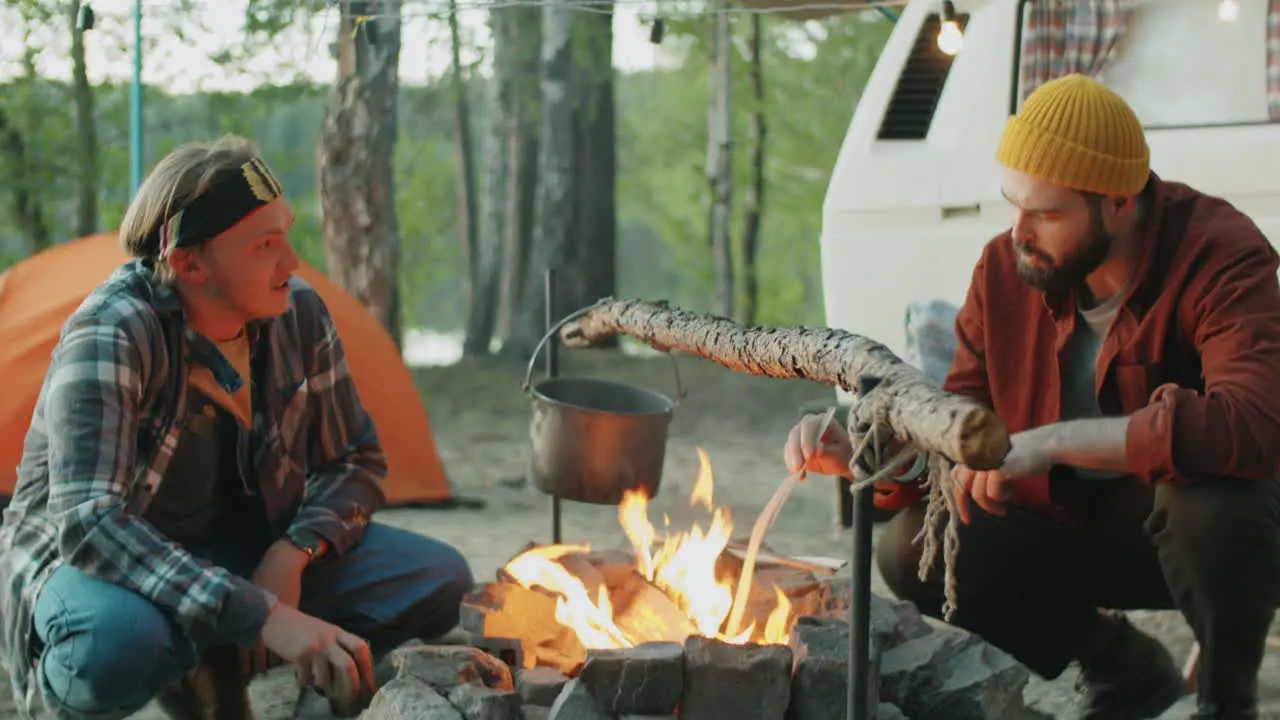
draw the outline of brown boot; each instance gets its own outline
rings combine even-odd
[[[1081,682],[1085,696],[1078,720],[1139,720],[1156,718],[1189,692],[1189,688],[1170,653],[1159,641],[1138,631],[1122,615],[1108,617],[1108,622],[1114,623],[1112,637],[1098,654],[1087,662],[1081,661]]]
[[[195,669],[185,674],[157,696],[155,701],[172,720],[254,720],[238,648],[234,644],[206,652]]]

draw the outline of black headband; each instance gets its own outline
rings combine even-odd
[[[255,157],[236,168],[228,170],[215,177],[209,188],[169,218],[151,234],[156,237],[157,256],[162,260],[175,248],[196,246],[214,238],[234,226],[249,214],[282,196],[283,189],[271,171],[261,159]]]

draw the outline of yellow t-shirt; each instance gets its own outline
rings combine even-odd
[[[214,342],[243,379],[243,383],[238,391],[233,394],[227,392],[216,382],[211,371],[203,366],[193,366],[189,376],[190,382],[212,400],[216,402],[239,419],[246,429],[251,428],[252,406],[252,398],[250,378],[250,349],[248,343],[247,333],[241,332],[235,339]]]

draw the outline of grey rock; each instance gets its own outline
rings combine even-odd
[[[909,720],[902,710],[892,703],[885,703],[883,702],[879,704],[877,712],[875,716],[877,720]]]
[[[661,715],[674,712],[682,694],[684,666],[684,646],[674,642],[652,642],[629,648],[588,650],[579,677],[603,710],[620,714]]]
[[[513,691],[514,687],[510,670],[505,663],[475,648],[454,646],[423,646],[393,651],[392,662],[397,671],[397,678],[414,678],[425,682],[438,692],[447,695],[453,688],[463,684],[478,684],[498,690]]]
[[[684,685],[678,713],[680,720],[719,720],[727,718],[751,718],[755,720],[783,720],[789,703],[793,655],[791,648],[785,645],[735,645],[700,636],[692,636],[685,641]]]
[[[522,709],[524,720],[549,720],[550,714],[550,708],[548,707],[525,705]]]
[[[379,691],[368,708],[361,716],[362,720],[465,720],[457,710],[448,700],[423,681],[408,677],[395,678]]]
[[[467,720],[522,720],[520,696],[513,690],[500,690],[469,683],[456,686],[450,691],[447,699],[462,715]]]
[[[552,668],[542,666],[538,666],[531,669],[522,670],[516,674],[515,682],[516,688],[525,704],[546,707],[550,707],[554,702],[569,678],[562,673]]]
[[[402,651],[407,651],[426,645],[422,640],[414,638],[385,654],[375,666],[374,671],[376,684],[379,688],[388,683],[398,675],[398,668],[396,664],[396,653]]]
[[[800,617],[792,629],[791,644],[796,656],[795,670],[791,682],[791,699],[786,716],[788,720],[843,720],[847,719],[850,640],[850,629],[847,621],[831,618]],[[879,705],[879,635],[872,633],[870,667],[866,680],[869,705],[872,710]]]
[[[598,703],[580,679],[576,678],[566,684],[550,709],[548,720],[616,720],[617,716],[601,709]]]
[[[299,691],[294,707],[293,717],[297,720],[333,720],[335,716],[332,713],[327,699],[312,686],[304,686]]]
[[[934,628],[911,602],[871,593],[870,621],[872,633],[878,636],[882,648],[887,649],[902,643],[934,632]],[[844,575],[822,579],[819,593],[825,597],[820,616],[838,618],[849,621],[852,597],[850,576]]]
[[[936,631],[927,621],[912,602],[888,598],[872,593],[870,613],[872,634],[877,636],[881,647],[887,649],[911,640],[926,636]]]
[[[881,660],[881,696],[896,705],[915,720],[1022,720],[1029,715],[1022,695],[1031,672],[1009,655],[971,634],[960,631],[936,633],[909,641],[884,653]]]

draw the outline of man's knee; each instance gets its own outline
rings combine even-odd
[[[175,646],[178,637],[171,621],[152,603],[128,589],[88,577],[77,569],[67,566],[56,571],[41,592],[35,607],[34,620],[43,648],[39,676],[46,702],[68,711],[97,717],[126,716],[142,707],[172,677],[177,677],[187,664]]]
[[[1248,566],[1253,578],[1274,576],[1280,559],[1280,488],[1275,483],[1228,479],[1214,479],[1190,484],[1163,484],[1157,487],[1153,511],[1145,526],[1158,549],[1162,565],[1196,573],[1208,573],[1224,577]]]
[[[1272,483],[1230,479],[1215,479],[1189,484],[1162,484],[1156,488],[1154,510],[1146,525],[1146,529],[1161,550],[1184,560],[1224,555],[1234,556],[1238,549],[1248,549],[1248,555],[1274,557],[1280,540],[1280,489]]]
[[[462,599],[474,588],[474,577],[468,562],[457,549],[442,541],[418,535],[415,543],[420,561],[408,581],[407,591],[420,598],[427,611],[423,616],[433,618],[423,630],[424,635],[447,631],[458,623]]]
[[[445,633],[458,623],[462,599],[473,587],[472,571],[464,557],[453,547],[439,540],[396,527],[375,523],[370,525],[361,543],[337,562],[319,564],[304,577],[303,610],[337,622],[382,644],[398,644],[407,638]]]
[[[893,594],[900,599],[907,600],[919,605],[927,599],[927,588],[919,579],[918,574],[922,549],[921,544],[913,541],[924,524],[924,506],[917,505],[904,509],[884,525],[876,546],[876,562],[882,577]]]

